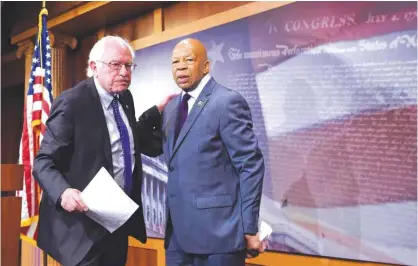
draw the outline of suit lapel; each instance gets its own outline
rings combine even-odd
[[[178,111],[181,100],[181,95],[180,93],[178,97],[177,95],[176,103],[173,108],[171,112],[166,112],[170,114],[170,116],[167,121],[166,126],[166,130],[168,134],[167,139],[168,137],[168,147],[170,158],[174,147],[174,139],[175,129],[177,121],[178,115]]]
[[[171,161],[179,147],[195,122],[201,112],[209,100],[209,96],[212,92],[214,85],[216,84],[213,78],[211,78],[205,86],[204,88],[196,100],[180,132],[177,140],[174,146],[173,153],[172,151],[170,160]]]
[[[95,130],[99,131],[97,136],[103,136],[101,141],[105,158],[106,162],[105,163],[105,167],[108,171],[113,177],[113,163],[111,154],[110,139],[108,131],[105,117],[103,112],[103,108],[101,104],[100,98],[94,83],[93,79],[91,79],[91,83],[89,87],[90,89],[90,94],[92,99],[91,102],[91,107],[92,117],[95,117],[98,121],[98,128],[94,128],[91,130]]]

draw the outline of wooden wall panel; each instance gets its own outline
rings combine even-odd
[[[1,65],[1,89],[6,88],[24,83],[25,82],[24,77],[25,79],[25,75],[23,74],[25,70],[25,64],[24,57],[21,59],[12,60],[8,62]]]
[[[24,89],[24,84],[20,84],[12,87],[4,88],[2,86],[1,95],[1,163],[9,163],[13,164],[18,162],[20,140],[23,124]]]
[[[1,265],[14,266],[18,266],[19,238],[20,230],[19,226],[20,222],[20,213],[22,201],[21,197],[1,197],[1,232],[2,230],[1,239]]]
[[[171,29],[165,29],[163,32],[150,35],[140,39],[134,40],[131,45],[136,49],[142,49],[153,45],[198,32],[227,23],[266,11],[283,6],[290,3],[289,1],[272,1],[270,2],[253,2],[243,5],[209,16],[199,19],[188,24],[179,26]]]
[[[154,21],[154,17],[153,12],[147,12],[135,19],[128,20],[124,22],[114,26],[103,29],[104,36],[109,35],[117,35],[122,37],[128,40],[128,41],[132,41],[136,39],[151,35],[153,33]]]
[[[20,16],[15,16],[16,18],[12,26],[11,35],[15,35],[25,31],[26,30],[37,25],[39,12],[42,6],[42,1],[16,1],[12,3],[7,3],[13,7],[14,12],[18,12]],[[57,16],[70,10],[85,4],[85,1],[46,1],[46,7],[48,11],[48,17],[53,18]],[[33,10],[37,10],[37,12],[33,12]]]
[[[153,32],[154,25],[153,12],[148,12],[136,19],[134,24],[133,37],[132,41],[133,40],[145,37],[151,35]]]
[[[88,36],[83,39],[79,40],[79,43],[76,49],[73,54],[71,55],[75,57],[75,64],[74,68],[70,68],[70,69],[74,69],[75,74],[74,76],[74,80],[71,82],[70,80],[70,87],[87,78],[86,73],[87,63],[90,51],[93,46],[98,39],[96,34],[94,35]]]
[[[18,191],[23,189],[23,171],[24,169],[23,165],[19,164],[1,164],[1,191],[7,192]]]
[[[196,20],[228,10],[249,3],[244,1],[227,1],[223,2],[219,1],[202,2],[198,1],[193,1],[189,2],[181,2],[168,5],[164,8],[164,29],[166,30],[170,29],[186,24],[191,23]]]
[[[105,30],[105,36],[108,35],[116,35],[126,39],[126,40],[131,41],[133,40],[134,36],[134,32],[136,21],[134,20],[130,20],[123,23],[117,25],[113,27],[107,28]]]
[[[76,63],[77,61],[77,51],[69,48],[67,48],[67,62],[64,63],[66,64],[65,69],[67,70],[66,75],[67,75],[66,84],[63,89],[65,90],[73,86],[75,81],[76,81],[77,71]],[[55,100],[58,95],[53,95]],[[78,43],[76,49],[80,46],[80,43]]]
[[[17,47],[11,44],[9,37],[20,33],[32,27],[37,27],[38,16],[42,6],[42,1],[2,1],[1,16],[2,29],[1,50],[2,56],[5,53],[14,51]],[[47,1],[46,4],[48,10],[49,18],[52,18],[80,5],[85,4],[85,1]]]
[[[130,246],[128,249],[128,256],[126,266],[148,266],[157,265],[157,251],[150,249],[146,249],[135,247]]]

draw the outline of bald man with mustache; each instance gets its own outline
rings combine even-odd
[[[204,45],[196,39],[185,39],[177,44],[172,53],[172,72],[174,80],[182,92],[168,103],[163,114],[163,148],[168,170],[167,211],[168,215],[165,240],[167,266],[188,265],[207,265],[244,266],[246,257],[256,256],[265,249],[265,244],[259,241],[258,222],[264,172],[264,160],[254,133],[250,108],[245,99],[238,92],[222,87],[210,74],[210,65]]]

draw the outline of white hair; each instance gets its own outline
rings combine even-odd
[[[95,43],[95,44],[91,50],[89,56],[88,63],[86,71],[88,77],[93,77],[94,73],[90,66],[90,63],[93,62],[100,60],[105,52],[105,47],[107,43],[112,42],[118,42],[121,46],[125,46],[128,47],[132,55],[132,59],[136,58],[135,57],[135,53],[128,41],[118,36],[110,36],[110,35],[104,37]]]

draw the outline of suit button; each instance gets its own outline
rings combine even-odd
[[[174,170],[174,168],[170,166],[169,169],[168,167],[169,172],[173,172]]]

